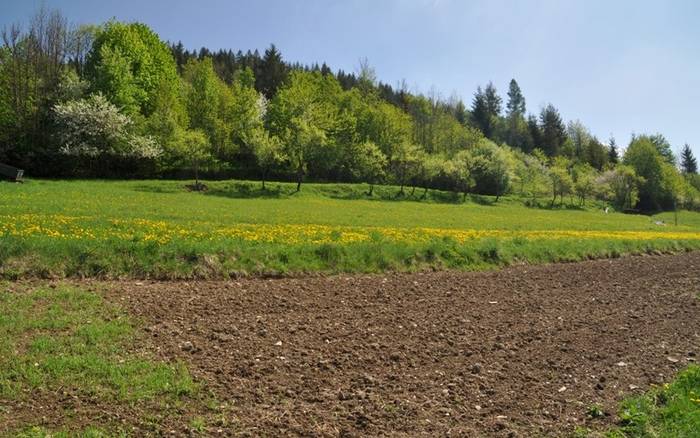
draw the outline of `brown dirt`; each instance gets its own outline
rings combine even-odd
[[[303,435],[308,436],[567,436],[577,425],[601,430],[613,423],[620,399],[666,381],[700,354],[700,252],[672,256],[650,256],[543,266],[522,266],[489,273],[440,272],[296,279],[254,279],[225,282],[115,282],[107,284],[109,297],[142,319],[149,341],[134,348],[151,347],[162,360],[184,360],[197,380],[216,397],[218,408],[181,408],[158,421],[163,432],[186,433],[193,415],[206,417],[206,434],[257,436]],[[100,405],[101,419],[137,427],[136,435],[148,433],[135,410]],[[15,411],[19,418],[38,418],[51,412],[34,403],[31,412]],[[608,415],[597,419],[587,418],[587,409],[597,402]]]
[[[231,422],[209,430],[225,433],[247,432],[251,435],[416,435],[559,436],[573,431],[576,425],[599,428],[612,422],[621,398],[647,389],[652,384],[664,382],[695,358],[700,346],[700,252],[676,256],[634,257],[562,265],[524,266],[491,273],[448,272],[226,282],[114,283],[114,291],[134,313],[143,317],[164,358],[186,360],[195,376],[209,386],[219,400],[230,405]],[[610,416],[595,420],[587,418],[587,409],[598,402]]]

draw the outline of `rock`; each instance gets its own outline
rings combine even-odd
[[[567,387],[565,386],[563,386],[557,390],[559,391],[557,392],[561,393],[567,390]]]
[[[470,370],[472,374],[479,374],[481,371],[481,365],[478,363],[474,363],[476,364],[473,364]]]
[[[278,341],[273,345],[278,346],[282,346],[283,344],[283,342],[282,341]]]
[[[667,360],[670,362],[675,363],[679,362],[679,359],[669,356],[668,355]]]
[[[616,364],[616,365],[620,367],[628,366],[627,365],[627,363],[626,363],[622,361],[621,361]]]
[[[194,350],[194,346],[192,342],[188,341],[185,341],[181,346],[182,350],[190,352]]]

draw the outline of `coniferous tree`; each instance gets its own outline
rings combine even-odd
[[[283,60],[280,52],[273,43],[265,52],[259,67],[259,71],[256,75],[257,82],[256,87],[260,92],[264,94],[267,99],[272,99],[281,85],[285,80],[287,76],[287,67]]]
[[[490,132],[490,127],[488,109],[484,92],[480,86],[478,86],[473,98],[471,110],[472,120],[475,126],[482,131],[483,135],[489,136]]]
[[[609,142],[608,161],[614,165],[618,163],[619,161],[619,155],[615,139],[613,136],[611,136]]]
[[[478,87],[472,103],[472,118],[476,127],[480,129],[487,138],[493,138],[495,133],[496,121],[501,112],[501,105],[502,101],[493,84],[490,81],[484,90]]]
[[[520,88],[514,78],[509,83],[508,100],[506,105],[507,123],[506,142],[510,145],[518,148],[524,151],[530,151],[532,147],[532,142],[531,137],[528,131],[528,127],[524,117],[526,109],[525,100]]]
[[[491,81],[484,90],[484,94],[487,108],[488,112],[491,117],[495,117],[500,116],[502,109],[502,100],[500,96],[498,96],[497,91],[495,87]]]
[[[690,174],[696,174],[698,169],[697,166],[697,161],[689,145],[686,143],[681,153],[681,166],[683,173]]]
[[[508,97],[508,101],[506,105],[507,113],[508,118],[516,116],[524,117],[526,110],[526,106],[525,99],[517,82],[515,79],[511,79],[509,86]]]
[[[554,156],[558,155],[567,138],[566,133],[566,128],[558,111],[552,104],[548,104],[542,111],[540,115],[540,119],[542,134],[541,147],[548,156]]]
[[[527,120],[528,132],[532,142],[533,149],[537,148],[542,149],[542,131],[538,123],[538,119],[534,114],[530,114]]]

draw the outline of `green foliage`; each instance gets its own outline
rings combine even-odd
[[[354,177],[369,184],[370,188],[368,194],[370,197],[373,193],[374,185],[383,181],[386,175],[386,171],[388,163],[386,157],[382,152],[377,145],[370,141],[366,141],[356,145],[348,156],[348,164]]]
[[[390,165],[396,179],[396,183],[400,186],[400,194],[404,194],[404,186],[417,174],[420,164],[422,156],[420,149],[417,145],[408,142],[404,142],[397,145],[392,152],[390,160]]]
[[[131,23],[127,24],[111,20],[99,29],[87,58],[86,73],[92,84],[94,90],[103,93],[111,102],[131,116],[142,115],[146,117],[151,115],[156,107],[156,96],[165,90],[176,95],[178,79],[175,63],[167,46],[148,26],[140,23]]]
[[[216,74],[213,68],[213,64],[211,58],[206,58],[200,61],[192,59],[185,66],[183,72],[183,78],[185,82],[186,105],[190,128],[203,131],[207,136],[215,155],[220,156],[230,155],[233,151],[234,145],[232,137],[233,127],[232,122],[234,97],[231,90]]]
[[[585,205],[586,199],[589,199],[593,197],[598,189],[598,185],[596,183],[596,172],[589,164],[576,164],[572,170],[572,175],[574,183],[574,192],[579,199],[581,205]]]
[[[604,198],[612,202],[614,206],[620,209],[632,209],[638,203],[639,188],[644,182],[643,177],[638,177],[633,167],[624,165],[619,165],[607,171],[601,175],[598,182],[599,189]]]
[[[208,138],[202,131],[196,130],[187,130],[179,129],[175,134],[173,140],[170,145],[169,153],[177,160],[188,163],[194,174],[195,178],[195,187],[199,189],[199,167],[213,160],[212,149]]]
[[[506,150],[497,146],[491,142],[483,140],[475,148],[470,151],[471,158],[469,165],[469,170],[470,178],[474,180],[475,184],[474,188],[476,192],[480,194],[495,195],[497,199],[508,191],[511,178],[511,173],[510,162],[507,155]]]
[[[273,133],[282,139],[285,148],[285,152],[292,170],[297,176],[297,186],[300,190],[302,179],[307,172],[310,159],[332,144],[329,140],[329,133],[335,127],[338,120],[338,113],[336,103],[341,92],[341,88],[336,80],[330,76],[324,76],[319,73],[296,71],[290,75],[289,83],[278,92],[270,107],[269,124]]]
[[[644,179],[639,188],[639,204],[642,209],[649,210],[658,210],[665,207],[670,208],[673,206],[672,195],[668,190],[673,188],[673,184],[668,184],[664,182],[664,178],[672,175],[667,167],[664,173],[664,164],[668,164],[659,153],[657,148],[648,137],[636,137],[630,144],[626,151],[623,159],[623,163],[632,167],[637,175]]]
[[[564,196],[570,194],[574,187],[574,182],[569,171],[569,168],[571,164],[569,160],[563,157],[556,157],[549,172],[551,183],[553,197],[551,203],[552,207],[553,206],[558,195],[560,198],[560,204],[563,204],[563,200]]]
[[[254,129],[247,138],[247,142],[252,148],[256,158],[258,165],[262,171],[262,186],[265,190],[265,183],[267,175],[271,169],[282,164],[286,159],[284,149],[282,144],[278,137],[270,135],[265,129]]]
[[[521,153],[516,153],[514,157],[513,172],[514,185],[519,195],[528,199],[528,202],[534,205],[537,203],[537,198],[549,192],[550,185],[547,164],[547,158],[541,150],[535,149],[532,154]]]

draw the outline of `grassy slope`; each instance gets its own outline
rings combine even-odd
[[[25,417],[30,410],[17,408],[26,414],[19,422],[12,410],[0,410],[0,432],[10,424],[12,436],[62,436],[79,432],[71,419],[76,415],[70,403],[59,403],[62,394],[89,400],[91,404],[135,408],[151,416],[150,421],[155,421],[164,415],[176,415],[166,407],[183,402],[197,390],[183,365],[171,365],[155,361],[146,354],[131,351],[138,338],[133,322],[117,308],[105,302],[99,293],[63,286],[55,288],[15,285],[0,282],[0,405],[9,406],[39,400],[38,404],[47,403],[62,411],[56,415],[65,418],[65,431],[52,431],[31,425],[43,422],[41,415],[49,412],[37,412]],[[116,434],[126,425],[110,424],[96,419],[94,425]],[[101,436],[98,430],[89,428],[81,432],[83,436]],[[140,423],[146,419],[131,418],[132,423]]]
[[[700,232],[700,214],[682,212],[679,227],[654,225],[655,220],[673,221],[672,214],[665,213],[659,217],[633,216],[614,213],[604,214],[599,205],[585,209],[548,209],[526,208],[519,198],[505,198],[495,204],[493,198],[476,197],[461,203],[461,197],[445,192],[431,191],[426,200],[420,200],[421,190],[413,197],[396,199],[397,187],[379,187],[372,199],[367,199],[365,185],[305,184],[301,193],[294,193],[291,184],[271,184],[268,192],[262,192],[256,182],[211,182],[206,193],[187,192],[182,181],[31,181],[24,185],[0,184],[0,229],[24,215],[24,221],[41,221],[54,215],[79,217],[78,223],[86,230],[112,232],[112,220],[133,221],[121,226],[123,231],[133,231],[137,219],[164,222],[165,226],[207,235],[216,229],[244,224],[269,224],[324,225],[332,227],[386,227],[399,229],[421,227],[455,230],[509,230],[516,233],[531,230]],[[628,239],[583,238],[575,237],[553,240],[526,238],[479,238],[466,243],[445,239],[432,239],[423,242],[393,241],[380,237],[361,243],[263,243],[221,238],[200,239],[182,238],[159,243],[136,237],[113,239],[59,239],[38,236],[4,237],[4,244],[0,249],[0,275],[10,278],[24,275],[61,276],[211,277],[250,273],[284,273],[314,271],[337,272],[370,272],[390,269],[411,270],[433,267],[476,269],[522,261],[539,262],[582,259],[591,256],[616,256],[624,253],[699,248],[700,240],[681,240],[673,237],[650,240],[632,237]]]

